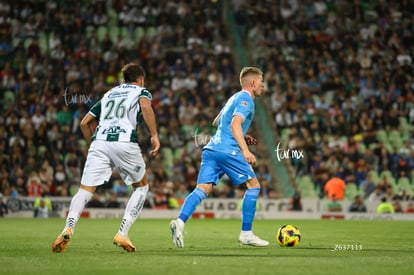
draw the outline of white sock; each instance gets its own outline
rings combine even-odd
[[[185,224],[180,218],[177,218],[177,220],[178,224],[182,227],[184,227],[184,223]]]
[[[71,202],[68,214],[66,221],[66,225],[64,229],[65,230],[70,227],[74,232],[74,228],[79,219],[80,216],[84,209],[86,204],[88,203],[91,198],[93,194],[92,193],[81,188],[79,188],[78,192],[75,194],[71,201]]]
[[[135,189],[135,190],[132,194],[126,206],[124,215],[121,224],[120,223],[119,233],[124,236],[128,236],[128,233],[131,226],[139,216],[143,208],[149,188],[148,183],[147,185]]]
[[[252,234],[252,233],[251,229],[250,231],[243,231],[242,229],[241,234],[243,236],[247,236],[251,234]]]

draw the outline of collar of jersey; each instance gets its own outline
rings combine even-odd
[[[247,93],[250,97],[252,97],[250,93],[251,92],[249,92],[245,90],[241,90],[241,92]]]

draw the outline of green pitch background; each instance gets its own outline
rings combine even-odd
[[[51,245],[64,226],[63,219],[17,219],[5,218],[0,220],[0,274],[175,274],[220,274],[369,274],[414,274],[414,222],[398,221],[364,221],[294,220],[288,222],[299,227],[303,239],[297,248],[280,248],[274,240],[277,228],[287,222],[279,220],[257,220],[254,225],[254,232],[261,237],[271,241],[271,246],[265,248],[241,247],[237,242],[240,225],[240,220],[190,220],[185,229],[185,249],[176,249],[172,247],[168,220],[137,220],[130,232],[130,238],[137,248],[136,253],[128,253],[112,244],[112,239],[118,228],[119,220],[81,219],[76,228],[75,234],[65,253],[55,254],[51,252]],[[362,251],[352,250],[340,251],[335,249],[336,245],[354,246],[362,244]]]

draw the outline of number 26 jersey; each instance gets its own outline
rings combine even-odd
[[[145,97],[152,101],[152,94],[146,89],[137,85],[127,84],[121,84],[111,89],[90,109],[89,114],[95,117],[98,121],[98,125],[92,138],[92,140],[116,141],[123,142],[138,142],[137,125],[142,119],[142,114],[139,103],[140,97]]]

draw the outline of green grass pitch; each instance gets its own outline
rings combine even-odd
[[[185,231],[185,248],[177,249],[172,247],[168,220],[139,219],[130,230],[130,238],[137,247],[136,253],[128,253],[112,244],[112,239],[117,230],[120,221],[109,219],[81,219],[76,228],[75,234],[64,254],[55,254],[51,252],[51,244],[64,226],[64,219],[19,219],[5,218],[0,220],[0,274],[175,274],[220,274],[370,274],[414,274],[414,222],[400,221],[290,220],[255,220],[254,231],[259,236],[272,242],[267,248],[241,247],[237,241],[241,220],[191,220],[187,223]],[[275,233],[278,227],[287,223],[297,225],[302,235],[301,243],[295,248],[282,248],[275,243]],[[345,246],[346,250],[339,250]]]

